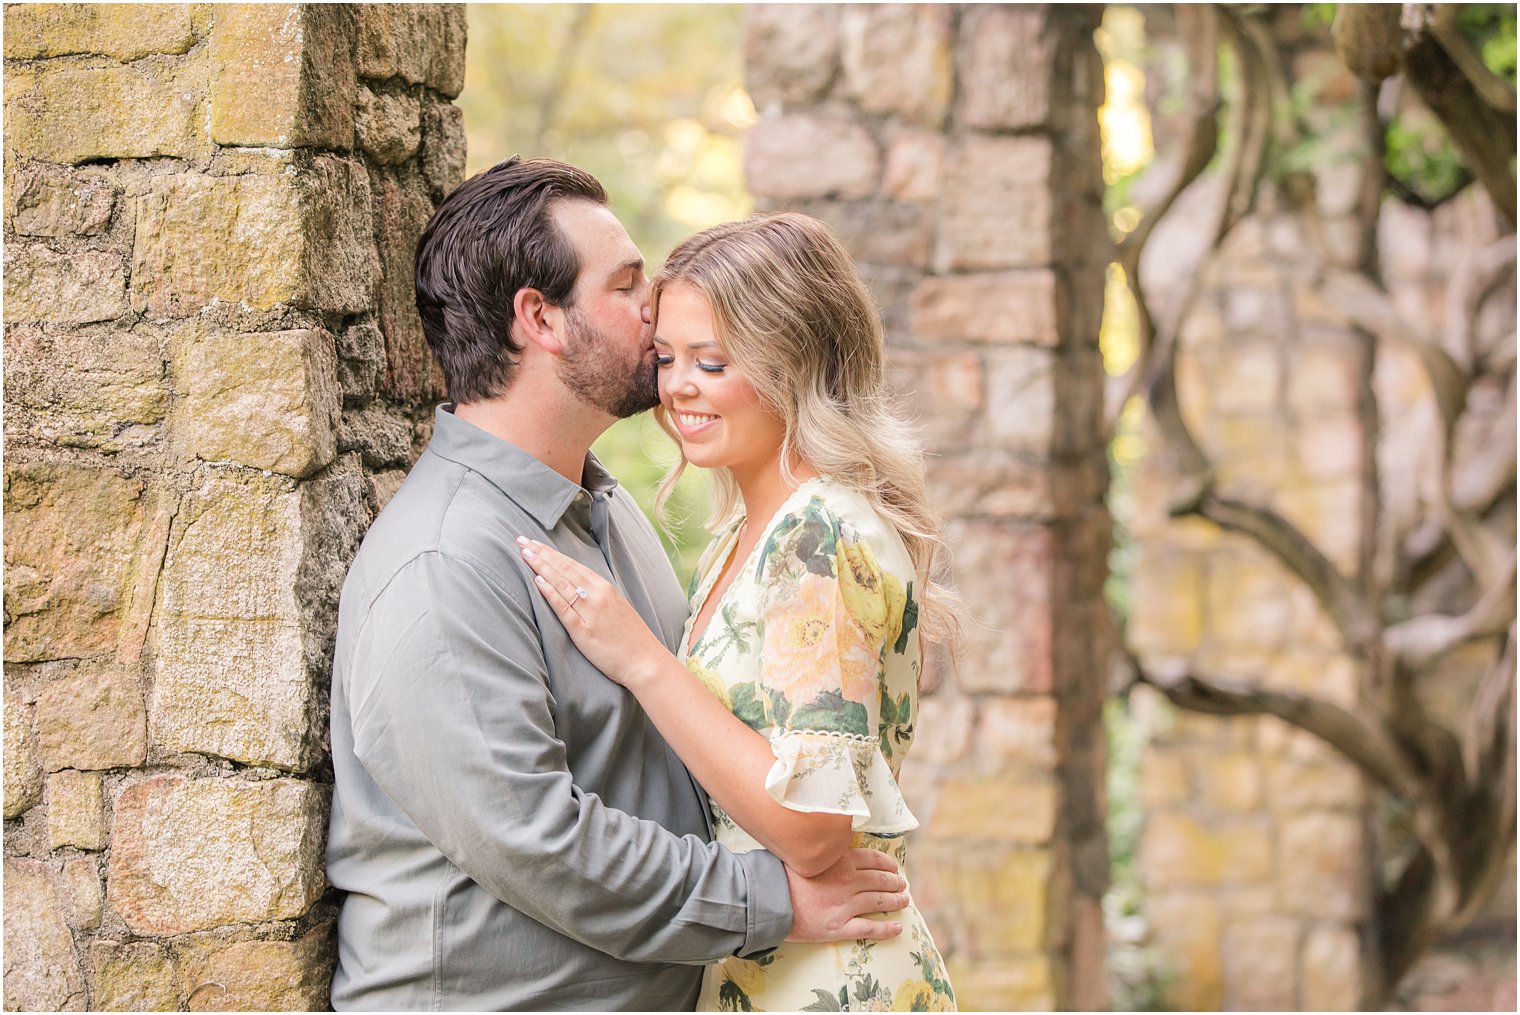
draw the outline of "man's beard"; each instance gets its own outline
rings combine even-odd
[[[626,418],[654,407],[659,401],[656,362],[641,351],[631,363],[622,354],[617,344],[596,328],[574,307],[564,312],[568,330],[564,352],[556,367],[561,380],[584,404],[618,418]]]

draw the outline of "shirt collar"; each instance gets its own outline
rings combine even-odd
[[[552,529],[583,490],[596,494],[607,494],[619,484],[592,453],[588,452],[583,475],[584,487],[569,480],[526,451],[456,416],[451,403],[445,403],[436,409],[434,431],[428,450],[480,474],[526,511],[546,529]]]

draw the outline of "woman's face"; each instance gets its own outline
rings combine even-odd
[[[660,399],[680,438],[686,460],[702,468],[728,467],[741,483],[747,475],[756,475],[768,468],[778,468],[785,425],[779,416],[766,407],[747,379],[730,362],[715,335],[710,307],[704,295],[688,284],[676,283],[661,290],[655,339]]]

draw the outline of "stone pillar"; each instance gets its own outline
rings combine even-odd
[[[1102,592],[1109,543],[1098,336],[1109,243],[1104,219],[1096,110],[1102,99],[1102,66],[1091,37],[1100,13],[1091,7],[934,5],[756,6],[748,14],[746,46],[750,92],[761,116],[744,141],[747,182],[763,208],[801,210],[830,222],[856,256],[886,320],[896,385],[926,431],[934,499],[947,518],[957,580],[967,599],[966,654],[956,671],[937,659],[926,673],[917,739],[904,771],[905,791],[923,826],[911,839],[909,874],[966,1010],[1096,1008],[1106,1005],[1100,899],[1108,881],[1101,784],[1105,758],[1101,715],[1110,627]]]
[[[36,1009],[322,1009],[332,969],[332,907],[321,864],[329,793],[326,698],[338,589],[360,536],[410,461],[439,388],[412,305],[411,250],[436,201],[462,177],[465,139],[452,99],[463,85],[464,12],[457,5],[36,5],[5,8],[5,52],[5,988],[8,1007]]]

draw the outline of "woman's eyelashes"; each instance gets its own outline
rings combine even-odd
[[[695,365],[698,369],[708,374],[719,374],[725,371],[728,364],[722,363],[709,363],[698,360]],[[655,360],[657,368],[667,368],[674,362],[674,357],[669,355],[657,354]]]

